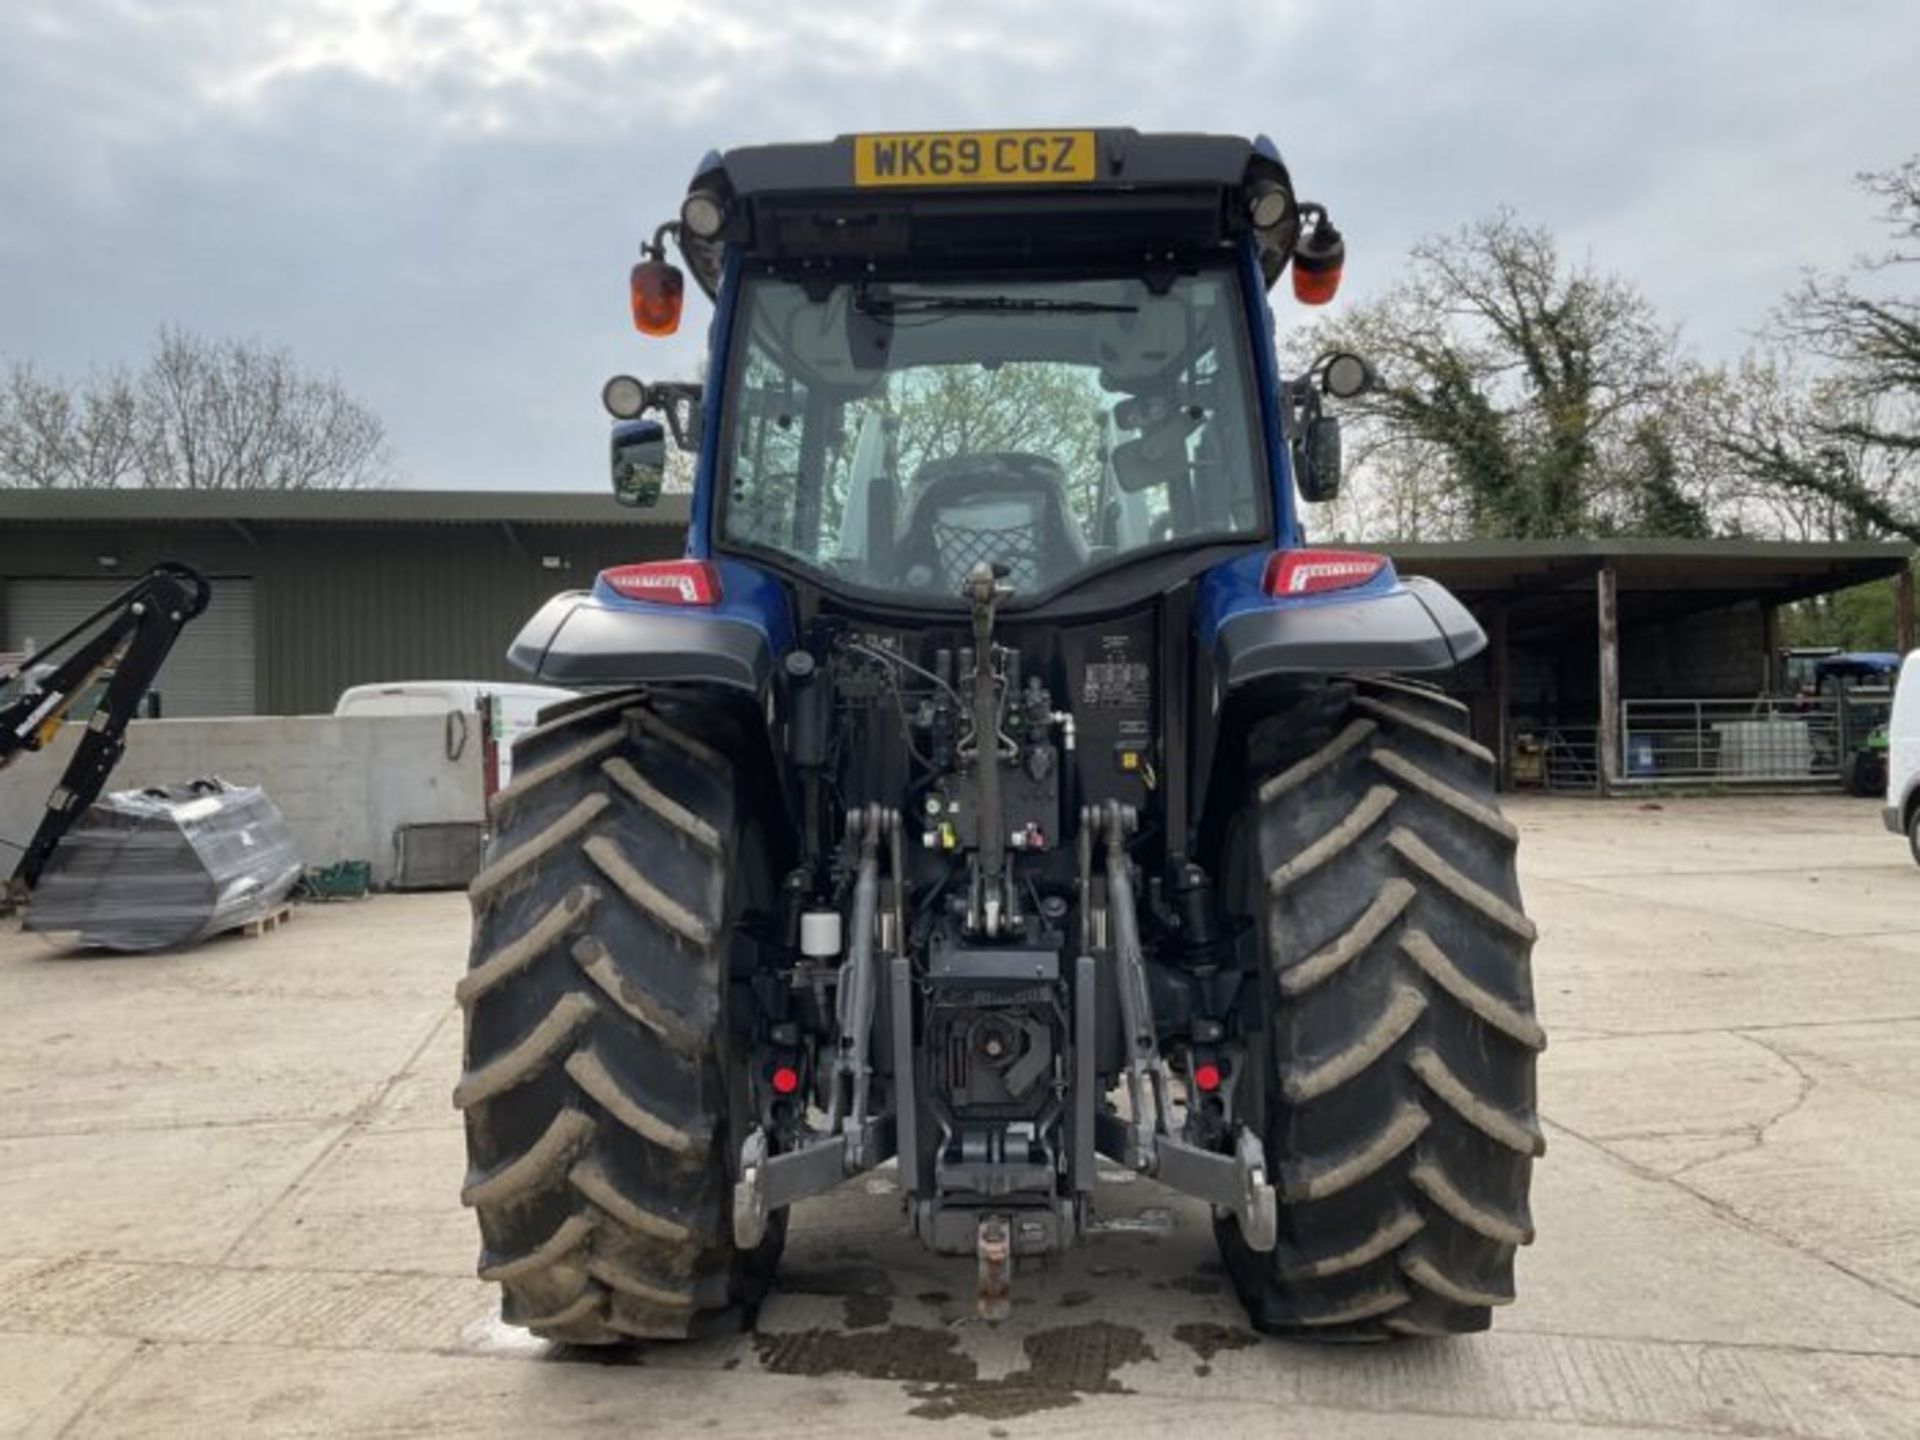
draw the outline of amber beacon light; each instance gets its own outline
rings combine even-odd
[[[1306,305],[1323,305],[1336,296],[1342,278],[1345,256],[1344,236],[1334,227],[1323,206],[1303,204],[1300,208],[1303,218],[1311,220],[1311,225],[1302,229],[1293,253],[1293,288],[1296,299]]]
[[[670,336],[676,332],[681,318],[684,293],[684,278],[681,271],[655,252],[631,268],[630,291],[633,321],[637,331],[650,336]]]

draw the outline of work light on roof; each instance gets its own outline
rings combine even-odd
[[[1267,232],[1276,229],[1288,219],[1292,210],[1292,196],[1285,186],[1269,182],[1256,186],[1251,192],[1248,205],[1250,219],[1257,229]]]
[[[698,239],[709,240],[718,235],[726,220],[726,208],[721,198],[705,190],[695,190],[688,195],[682,204],[680,214],[681,222],[687,232]]]

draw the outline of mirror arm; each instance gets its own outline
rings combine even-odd
[[[677,447],[689,451],[697,449],[697,443],[690,443],[690,435],[697,442],[697,426],[691,426],[692,416],[683,417],[681,407],[684,403],[690,411],[697,411],[703,397],[703,386],[694,383],[665,381],[647,386],[643,412],[656,411],[662,415]]]
[[[642,259],[665,261],[665,247],[667,238],[671,236],[678,242],[680,231],[680,224],[678,220],[668,220],[658,226],[650,242],[642,245]]]

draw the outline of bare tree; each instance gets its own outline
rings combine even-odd
[[[286,350],[265,350],[237,341],[215,342],[169,328],[141,379],[142,471],[146,484],[158,488],[205,489],[349,489],[381,482],[386,471],[384,429],[377,417],[350,396],[337,380],[304,375]]]
[[[58,488],[285,489],[352,488],[383,484],[390,464],[381,421],[335,379],[303,373],[289,352],[236,341],[214,341],[170,327],[161,331],[155,352],[137,376],[107,370],[75,384],[45,377],[25,362],[12,366],[0,395],[0,487]]]
[[[1775,312],[1768,327],[1768,349],[1742,368],[1730,403],[1719,412],[1715,435],[1718,453],[1748,491],[1786,497],[1803,510],[1826,510],[1834,519],[1833,533],[1840,536],[1897,535],[1920,543],[1920,295],[1903,286],[1920,262],[1920,155],[1893,170],[1861,175],[1862,186],[1885,201],[1883,219],[1892,235],[1892,246],[1880,255],[1859,258],[1846,274],[1811,273]]]
[[[106,489],[129,482],[139,471],[138,397],[126,374],[117,370],[93,373],[75,386],[45,377],[24,361],[10,366],[0,396],[0,487]]]
[[[1706,513],[1690,445],[1682,442],[1666,407],[1684,376],[1673,331],[1659,323],[1648,301],[1622,278],[1564,262],[1550,233],[1502,211],[1449,235],[1429,237],[1415,245],[1405,277],[1382,297],[1349,313],[1315,338],[1369,356],[1383,375],[1384,387],[1358,404],[1357,453],[1401,476],[1424,474],[1440,502],[1392,509],[1448,523],[1448,531],[1486,536],[1553,537],[1631,528],[1701,530]]]

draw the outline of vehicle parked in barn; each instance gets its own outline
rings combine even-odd
[[[1422,681],[1476,654],[1485,638],[1451,595],[1374,555],[1309,547],[1294,498],[1327,499],[1339,483],[1339,425],[1322,403],[1361,394],[1373,377],[1358,356],[1323,355],[1292,380],[1278,375],[1266,292],[1290,266],[1298,300],[1332,297],[1345,245],[1266,140],[1075,130],[849,137],[710,155],[630,277],[634,323],[655,336],[676,328],[685,285],[666,240],[716,305],[705,386],[608,383],[614,490],[635,506],[658,500],[668,431],[699,454],[685,559],[615,567],[539,611],[511,651],[539,679],[605,691],[553,709],[521,739],[473,901],[462,1108],[484,1276],[501,1284],[505,1319],[565,1343],[697,1335],[748,1315],[774,1275],[791,1205],[896,1158],[909,1226],[934,1251],[974,1259],[981,1313],[1005,1314],[1016,1260],[1060,1250],[1090,1229],[1099,1156],[1210,1203],[1226,1267],[1257,1326],[1329,1340],[1477,1331],[1509,1300],[1536,1155],[1535,1020],[1512,826],[1495,807],[1492,755],[1468,735],[1464,708]]]
[[[1851,795],[1864,798],[1882,794],[1887,789],[1887,726],[1891,713],[1892,693],[1902,661],[1900,655],[1883,652],[1835,652],[1818,659],[1814,664],[1813,695],[1832,698],[1836,720],[1834,735],[1843,787]]]

